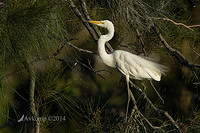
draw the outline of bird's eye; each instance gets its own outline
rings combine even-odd
[[[102,24],[104,24],[104,22],[99,22]]]

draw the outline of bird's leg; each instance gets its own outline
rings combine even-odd
[[[129,106],[130,99],[130,95],[129,82],[129,75],[126,75],[126,81],[128,94],[128,98],[126,111],[126,115],[125,122],[127,122],[127,118]]]

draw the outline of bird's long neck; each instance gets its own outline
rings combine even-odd
[[[113,67],[114,67],[113,60],[112,56],[111,58],[112,55],[107,53],[105,49],[105,43],[112,39],[112,38],[114,35],[114,27],[112,24],[111,26],[106,29],[108,29],[108,33],[105,35],[101,35],[98,41],[98,49],[100,57],[106,65]]]

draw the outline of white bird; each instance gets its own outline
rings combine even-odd
[[[143,58],[137,55],[135,55],[126,51],[120,50],[116,50],[113,52],[109,54],[106,52],[105,47],[105,43],[112,39],[114,35],[114,26],[112,22],[108,20],[104,20],[100,21],[88,21],[88,22],[104,28],[107,28],[108,32],[106,35],[101,35],[98,41],[98,49],[99,55],[103,62],[107,65],[115,68],[120,72],[126,77],[127,88],[128,92],[128,99],[126,112],[126,116],[125,121],[127,121],[127,116],[129,105],[130,100],[129,83],[129,78],[135,79],[139,80],[148,79],[148,80],[153,79],[157,81],[159,81],[161,80],[161,76],[165,71],[165,66],[159,64]]]

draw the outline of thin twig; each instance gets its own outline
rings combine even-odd
[[[49,56],[44,57],[42,58],[38,58],[30,62],[30,64],[34,64],[35,62],[42,61],[55,58],[58,54],[59,55],[61,50],[67,45],[68,45],[76,50],[80,51],[78,52],[83,52],[91,54],[97,54],[91,51],[79,48],[69,42],[62,42],[59,46],[55,53],[54,53]],[[23,68],[25,67],[21,68],[17,71],[7,74],[1,77],[0,79],[4,79],[14,75],[14,74],[18,74],[19,73],[26,68]]]
[[[108,74],[112,74],[112,72],[107,70],[98,70],[95,72],[103,72],[104,71],[110,73]]]
[[[142,94],[144,98],[148,103],[157,113],[161,113],[165,115],[178,130],[179,130],[179,126],[177,124],[169,114],[165,111],[161,109],[158,109],[151,101],[146,94],[147,93],[145,93],[136,85],[130,81],[132,87],[133,87]]]
[[[76,50],[80,52],[86,52],[84,53],[95,54],[96,56],[96,53],[89,50],[87,50],[79,48],[72,44],[68,42],[67,41],[67,45],[68,45]]]
[[[83,63],[78,61],[77,63],[86,68],[92,72],[97,75],[103,79],[106,79],[101,75],[97,73],[99,72],[93,71],[95,70],[91,67],[90,67]]]
[[[94,31],[89,25],[87,21],[87,20],[84,19],[84,18],[78,9],[75,5],[72,0],[66,0],[69,4],[74,13],[81,21],[85,27],[86,27],[93,39],[93,41],[94,39],[96,43],[98,41],[98,37],[96,35]]]
[[[157,90],[154,85],[152,81],[150,79],[149,81],[152,87],[162,102],[164,105],[164,101],[163,98],[162,98]]]
[[[149,126],[155,130],[160,129],[161,129],[161,127],[153,126],[149,120],[138,110],[139,115],[147,122]],[[146,86],[142,83],[143,87],[143,89],[142,93],[146,93],[143,91],[146,90]],[[141,90],[141,89],[140,88],[140,90]],[[141,93],[141,95],[142,95],[142,94]]]
[[[194,74],[195,78],[196,78],[198,83],[200,83],[200,81],[194,69],[192,71]],[[193,82],[193,84],[194,84],[194,83]]]
[[[86,28],[89,32],[95,42],[97,43],[98,39],[98,35],[99,36],[101,35],[97,34],[101,32],[96,28],[91,28],[90,24],[87,22],[89,20],[86,20],[87,19],[91,19],[90,18],[88,14],[85,2],[82,0],[80,0],[83,11],[83,12],[86,17],[87,18],[85,19],[73,2],[72,0],[66,0],[69,4],[74,13],[81,21]],[[109,52],[112,52],[113,50],[109,43],[106,43],[106,48],[108,48]]]
[[[98,73],[98,71],[95,71],[90,64],[88,67],[87,65],[77,60],[74,64],[72,68],[73,68],[78,64],[86,68],[95,74],[103,79],[105,79],[103,76]],[[66,62],[66,60],[64,59],[56,58],[55,56],[54,60],[55,59],[62,62]],[[105,70],[100,70],[103,71],[107,71]]]
[[[141,34],[140,34],[138,29],[136,29],[137,36],[141,44],[143,53],[144,53],[144,56],[148,56],[147,55],[146,51],[144,47],[144,43],[141,37]]]
[[[78,0],[80,1],[83,13],[86,19],[87,20],[91,20],[91,19],[87,10],[87,6],[85,2],[85,0]],[[102,35],[100,31],[96,25],[90,24],[89,24],[93,29],[98,37],[100,37]],[[107,52],[113,52],[113,48],[111,46],[107,41],[105,45],[106,45],[106,49],[107,47],[109,51]]]
[[[154,22],[153,21],[151,17],[149,17],[144,19],[147,19],[145,20],[149,22],[152,28],[159,38],[165,47],[167,49],[168,49],[169,52],[173,54],[180,63],[188,67],[196,67],[200,68],[200,64],[193,64],[188,61],[179,51],[171,47],[164,38],[160,32],[158,28]],[[148,14],[148,11],[144,10],[145,13]],[[144,8],[145,9],[144,3],[143,5],[141,2],[141,4]]]
[[[133,102],[134,106],[131,112],[131,116],[130,116],[128,121],[130,124],[131,120],[132,119],[136,118],[133,116],[134,114],[138,116],[140,121],[139,120],[140,125],[144,128],[145,133],[147,133],[147,131],[146,127],[143,122],[143,120],[145,120],[149,126],[155,130],[162,128],[160,127],[154,126],[151,124],[152,123],[148,121],[145,117],[140,111],[137,106],[137,102],[136,102],[135,98],[130,89],[129,90],[131,97],[131,98]],[[145,91],[146,87],[143,83],[144,89]],[[127,132],[128,130],[128,126],[126,130]]]
[[[197,53],[194,49],[193,47],[192,50],[196,55],[198,55],[200,58],[200,53]]]
[[[129,49],[131,49],[129,46],[121,44],[123,41],[127,36],[128,35],[125,35],[122,37],[121,38],[117,43],[117,45],[113,48],[115,49],[119,47],[125,47]]]
[[[144,47],[144,43],[142,39],[141,34],[140,34],[138,29],[136,29],[136,31],[138,38],[140,41],[142,46],[142,50],[144,54],[144,56],[147,56],[147,54]],[[162,102],[164,105],[164,101],[163,98],[162,98],[157,90],[154,85],[152,81],[151,80],[149,81],[152,87]],[[144,85],[143,84],[143,86],[144,86]]]
[[[162,19],[163,20],[172,22],[173,24],[179,26],[183,26],[188,29],[192,31],[194,30],[192,28],[196,27],[200,27],[200,25],[193,25],[189,26],[182,23],[178,23],[172,20],[173,19],[165,18],[153,18],[156,19]]]
[[[191,68],[192,67],[196,67],[200,68],[200,64],[194,64],[189,62],[180,52],[180,51],[177,50],[171,47],[164,38],[157,27],[157,25],[156,27],[154,23],[152,26],[152,27],[154,31],[160,39],[163,44],[168,51],[173,54],[180,63],[186,66]]]

